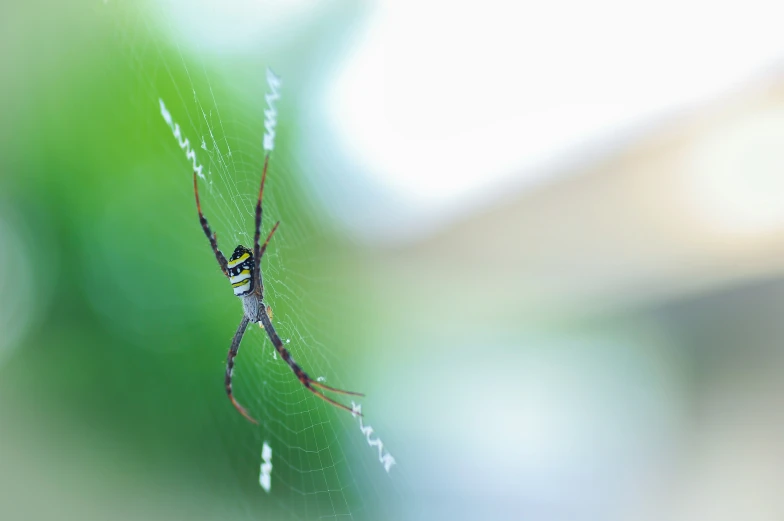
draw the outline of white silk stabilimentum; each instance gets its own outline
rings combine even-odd
[[[202,165],[198,163],[195,151],[192,149],[188,139],[183,137],[179,125],[173,121],[171,114],[166,108],[163,100],[159,98],[160,109],[162,117],[170,128],[172,129],[174,137],[176,138],[180,148],[186,150],[186,158],[192,161],[193,169],[201,179],[206,179],[202,171]]]
[[[262,461],[260,469],[260,475],[259,482],[262,488],[268,493],[271,491],[271,479],[272,463],[271,465],[272,450],[266,441],[264,441],[261,455]]]
[[[357,404],[352,401],[352,414],[359,419],[359,424],[361,432],[365,435],[370,447],[377,446],[378,448],[379,460],[382,464],[386,472],[389,473],[391,466],[397,463],[389,452],[384,452],[383,443],[380,439],[371,439],[374,429],[370,426],[364,426],[361,414],[362,408],[361,404]]]
[[[277,122],[277,110],[274,104],[280,97],[278,90],[281,85],[281,79],[273,73],[271,69],[267,68],[266,75],[270,92],[265,95],[265,99],[268,107],[264,112],[265,118],[265,132],[263,142],[264,151],[269,152],[274,149],[275,129]]]

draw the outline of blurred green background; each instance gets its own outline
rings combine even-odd
[[[0,518],[5,519],[619,519],[782,519],[780,484],[784,479],[781,319],[784,308],[784,212],[778,208],[784,182],[784,80],[775,64],[736,76],[721,93],[704,94],[660,113],[615,106],[631,123],[566,144],[556,160],[533,169],[527,161],[480,186],[436,213],[461,174],[449,168],[403,186],[373,175],[366,156],[341,142],[318,109],[348,60],[375,34],[370,20],[394,14],[389,5],[353,2],[280,4],[122,3],[106,2],[34,2],[0,7],[0,228]],[[225,355],[242,311],[215,263],[196,217],[189,164],[160,115],[161,98],[209,173],[201,189],[204,210],[225,253],[252,239],[253,208],[263,157],[265,70],[269,65],[284,79],[277,135],[265,197],[265,227],[283,221],[263,262],[267,295],[278,331],[307,371],[340,388],[364,391],[364,419],[397,462],[387,475],[354,418],[317,400],[304,391],[257,327],[247,332],[237,361],[235,394],[262,423],[252,427],[230,406],[223,389]],[[536,63],[560,63],[563,56],[543,45],[536,58],[491,39],[504,66],[548,91],[549,77],[527,72]],[[419,156],[422,163],[466,160],[468,180],[486,177],[473,158],[497,154],[465,138],[449,146],[449,157]],[[424,23],[441,10],[433,3],[418,16],[400,18],[412,32],[391,32],[392,49],[423,30],[437,40],[450,27]],[[557,92],[569,126],[582,127],[576,109],[589,85],[575,81]],[[450,80],[446,42],[417,81],[426,89]],[[496,5],[474,13],[490,35],[523,15]],[[262,442],[273,446],[272,494],[257,485]],[[486,128],[484,137],[525,152],[537,135],[503,135]],[[556,34],[570,50],[564,69],[581,63],[579,40]],[[469,69],[483,64],[466,59],[466,75],[454,83],[473,84]],[[473,101],[448,109],[456,114],[482,108]],[[438,88],[423,110],[444,103]],[[634,27],[634,17],[617,13],[619,24]],[[659,54],[639,57],[641,71]]]
[[[347,479],[343,453],[332,449],[348,432],[361,436],[350,415],[343,418],[309,398],[273,356],[259,330],[247,332],[234,383],[239,399],[264,420],[262,433],[235,413],[223,391],[224,359],[242,310],[220,273],[197,221],[189,163],[160,115],[158,97],[162,97],[197,149],[205,128],[193,128],[191,118],[201,110],[190,89],[206,94],[211,110],[223,109],[219,147],[235,149],[229,167],[201,152],[205,167],[215,170],[215,182],[202,184],[202,203],[227,256],[239,242],[252,246],[253,210],[261,172],[264,96],[256,93],[253,107],[238,104],[227,80],[194,59],[189,72],[186,58],[149,28],[152,7],[95,3],[4,5],[3,60],[9,74],[3,88],[2,154],[3,312],[4,336],[1,368],[3,518],[243,518],[337,514],[361,507],[356,487],[329,494]],[[265,202],[265,233],[278,218],[285,223],[265,260],[265,279],[271,282],[266,294],[282,336],[307,347],[329,349],[330,384],[359,389],[368,381],[357,375],[359,340],[372,320],[364,305],[352,303],[359,293],[344,281],[351,269],[351,252],[302,200],[296,163],[289,159],[295,90],[287,90]],[[302,63],[330,30],[319,26],[312,42],[269,54],[249,72],[249,60],[232,65],[245,70],[240,91],[266,90],[264,67],[285,56]],[[275,498],[264,495],[258,484],[262,439],[270,439],[275,451]],[[326,372],[324,360],[295,355],[315,377]],[[349,331],[339,334],[342,317],[351,317]],[[340,422],[337,430],[320,422]]]

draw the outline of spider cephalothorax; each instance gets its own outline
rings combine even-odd
[[[235,295],[241,297],[249,294],[254,290],[253,269],[254,265],[253,258],[253,254],[251,250],[239,244],[235,249],[227,264],[228,275]]]
[[[265,159],[257,203],[255,210],[255,226],[253,251],[241,245],[237,246],[228,262],[218,247],[216,235],[212,232],[207,221],[202,212],[198,193],[197,172],[193,176],[194,190],[200,222],[223,273],[229,278],[236,296],[241,297],[244,311],[242,319],[235,334],[228,354],[225,377],[225,389],[232,403],[238,411],[250,421],[258,423],[234,398],[232,390],[232,381],[234,362],[242,339],[249,323],[259,323],[265,330],[277,353],[290,367],[299,381],[312,393],[331,404],[361,416],[361,414],[325,395],[316,388],[338,393],[362,396],[362,394],[342,390],[328,386],[310,377],[294,360],[273,327],[271,321],[271,313],[263,302],[264,295],[260,263],[269,242],[278,227],[279,221],[273,227],[264,243],[260,245],[260,232],[262,216],[262,198],[269,157]]]

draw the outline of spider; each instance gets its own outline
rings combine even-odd
[[[197,210],[202,228],[209,241],[218,263],[224,275],[229,279],[235,295],[242,300],[244,314],[231,343],[227,358],[225,378],[225,389],[232,404],[244,417],[253,423],[258,423],[235,398],[232,391],[232,380],[235,358],[238,352],[240,344],[249,323],[257,323],[264,328],[269,338],[280,357],[288,364],[302,385],[315,395],[333,405],[355,414],[352,409],[326,396],[316,388],[348,395],[365,396],[360,393],[342,390],[328,386],[312,378],[295,362],[278,335],[271,322],[271,309],[263,303],[264,290],[260,265],[260,261],[272,237],[281,221],[275,223],[263,244],[259,245],[262,216],[262,200],[269,158],[267,154],[264,163],[258,198],[255,209],[255,230],[253,251],[241,245],[237,246],[228,261],[218,247],[216,234],[212,232],[201,209],[198,190],[197,175],[194,171],[193,180]]]

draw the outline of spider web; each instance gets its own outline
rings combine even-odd
[[[192,164],[201,166],[200,192],[202,208],[227,258],[237,243],[252,247],[255,204],[264,156],[266,70],[268,66],[282,77],[281,99],[277,102],[278,124],[264,195],[262,241],[277,219],[282,223],[261,263],[266,302],[273,309],[273,324],[295,359],[310,376],[340,389],[366,391],[362,368],[373,363],[359,352],[358,338],[349,330],[347,318],[360,309],[350,278],[350,249],[342,245],[338,232],[322,219],[302,178],[303,167],[297,159],[296,125],[297,84],[288,87],[285,63],[276,62],[276,55],[260,49],[251,56],[216,57],[180,44],[184,38],[161,8],[123,4],[104,5],[111,17],[136,82],[129,101],[146,124],[135,132],[142,146],[153,146],[159,164],[144,166],[161,171],[159,189],[171,206],[184,209],[172,218],[170,244],[190,266],[175,266],[188,271],[195,287],[204,288],[193,297],[176,302],[191,313],[216,322],[225,332],[225,343],[197,347],[214,353],[214,393],[221,393],[224,403],[207,411],[223,438],[222,455],[230,462],[238,516],[253,519],[399,519],[400,469],[368,425],[384,425],[365,403],[363,425],[358,418],[329,405],[306,391],[278,356],[263,330],[251,324],[244,338],[236,362],[233,382],[235,396],[261,424],[253,427],[230,407],[222,386],[225,358],[231,337],[241,317],[241,307],[218,268],[197,220],[191,182]],[[338,400],[352,407],[351,397],[332,394]],[[172,135],[173,124],[178,125],[180,136]],[[171,126],[161,114],[170,114]]]

